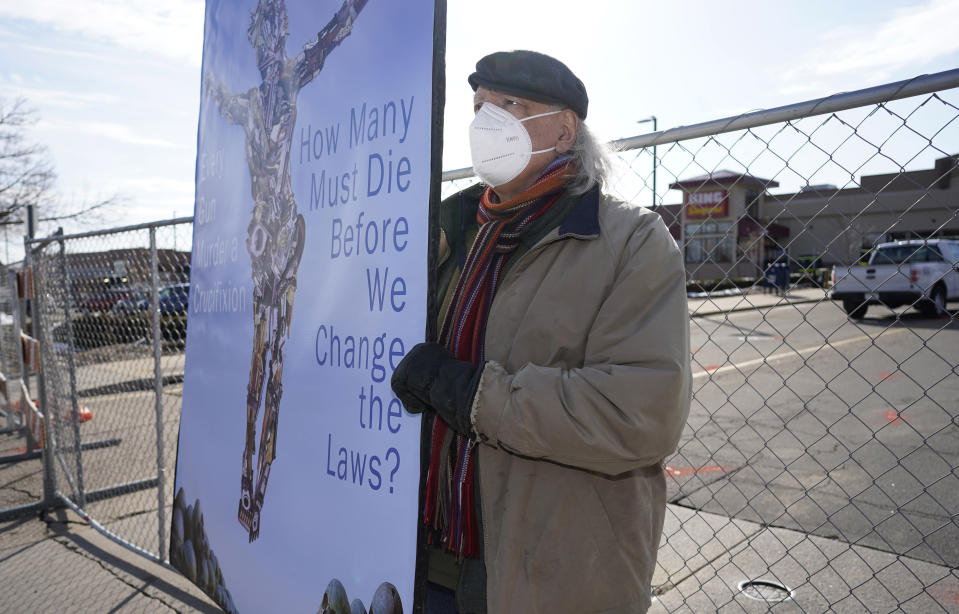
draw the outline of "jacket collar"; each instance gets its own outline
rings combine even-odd
[[[558,237],[570,236],[580,238],[597,238],[600,233],[600,227],[598,219],[598,212],[600,196],[600,191],[598,183],[579,197],[579,202],[575,204],[558,228]]]
[[[598,217],[600,197],[600,188],[596,184],[585,193],[577,196],[564,194],[554,207],[565,205],[562,201],[575,200],[576,202],[566,204],[569,208],[568,212],[557,227],[543,237],[525,235],[520,241],[528,248],[544,240],[548,242],[564,238],[589,239],[599,238],[600,228]],[[450,201],[458,201],[458,205],[443,210],[445,215],[441,222],[441,226],[448,236],[464,237],[478,227],[476,212],[479,199],[486,187],[484,183],[477,183],[450,197]],[[461,240],[456,242],[456,256],[459,267],[464,264],[468,247],[467,242]],[[448,215],[456,211],[454,218]]]

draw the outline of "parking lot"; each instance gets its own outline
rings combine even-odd
[[[694,397],[689,422],[678,454],[668,462],[674,473],[669,501],[679,505],[852,543],[952,567],[959,565],[959,532],[954,513],[959,507],[959,377],[959,324],[954,315],[929,320],[913,310],[874,307],[863,321],[849,320],[838,304],[825,300],[766,309],[709,315],[692,319]]]

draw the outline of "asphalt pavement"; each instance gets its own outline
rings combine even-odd
[[[895,319],[877,309],[863,322],[850,322],[820,289],[794,289],[782,296],[773,293],[689,298],[696,397],[680,452],[668,465],[670,500],[654,585],[657,596],[650,612],[959,612],[959,580],[955,512],[959,507],[959,450],[948,403],[957,401],[954,365],[959,363],[959,331],[955,316],[938,324],[905,314]],[[215,604],[182,576],[112,542],[71,510],[61,509],[0,522],[0,612],[217,612]],[[40,460],[0,465],[0,510],[40,498]],[[104,379],[102,372],[86,381],[104,394],[132,400],[138,392],[115,389],[132,365],[120,366]],[[138,509],[116,519],[133,522],[149,503],[140,501]],[[0,453],[10,452],[17,444],[1,436]],[[164,375],[175,376],[176,366],[164,364]],[[915,347],[933,354],[919,361]],[[922,495],[936,492],[935,503]]]

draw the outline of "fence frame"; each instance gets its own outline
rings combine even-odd
[[[24,239],[25,250],[24,269],[30,270],[40,251],[54,243],[58,246],[56,258],[61,278],[68,280],[66,252],[66,242],[71,240],[111,235],[140,230],[149,230],[149,242],[151,290],[149,300],[151,330],[153,334],[154,391],[154,408],[157,449],[156,461],[157,477],[114,485],[88,492],[84,486],[82,452],[118,444],[118,439],[82,442],[79,429],[79,407],[75,365],[72,352],[68,353],[70,407],[74,444],[70,449],[61,449],[56,439],[58,417],[48,411],[51,405],[46,390],[43,368],[36,375],[38,391],[37,400],[44,421],[46,440],[40,452],[43,460],[43,495],[41,501],[0,511],[0,521],[67,506],[78,512],[90,525],[113,541],[153,561],[167,566],[167,533],[164,495],[166,482],[164,464],[161,350],[158,261],[156,239],[156,228],[192,223],[193,216],[64,235],[62,230],[48,237]],[[113,533],[98,523],[83,510],[86,504],[153,487],[157,489],[158,514],[157,555],[149,552]],[[43,306],[38,292],[31,313],[32,331],[40,342],[41,362],[44,356],[50,356],[51,348],[46,347],[43,331]],[[11,270],[9,277],[13,298],[17,303],[14,313],[14,330],[20,333],[26,312],[23,298],[18,300],[16,272]],[[71,311],[74,304],[72,291],[69,287],[65,316],[69,348],[76,347],[71,320]],[[73,492],[72,498],[57,488],[56,462],[61,464],[63,476]],[[76,482],[71,476],[61,452],[74,452],[77,470]],[[25,401],[30,392],[29,377],[20,378]],[[28,450],[23,459],[36,458],[36,453],[29,449],[33,439],[27,430]],[[21,376],[26,373],[22,353],[17,351]]]

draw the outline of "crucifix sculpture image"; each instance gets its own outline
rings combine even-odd
[[[259,537],[260,517],[272,463],[276,456],[278,414],[282,392],[283,351],[289,337],[298,267],[306,240],[304,217],[298,213],[290,178],[290,155],[299,92],[320,73],[330,52],[351,33],[354,21],[368,0],[346,0],[329,21],[295,58],[286,58],[287,14],[284,0],[260,0],[252,14],[247,36],[255,51],[262,82],[243,93],[233,95],[208,72],[204,78],[204,93],[210,96],[227,122],[242,127],[245,133],[245,153],[250,175],[253,207],[245,244],[251,260],[253,307],[253,344],[247,393],[245,446],[243,450],[238,519],[252,541]],[[256,423],[261,404],[264,408],[258,449],[256,445]],[[254,487],[253,450],[258,452]]]

